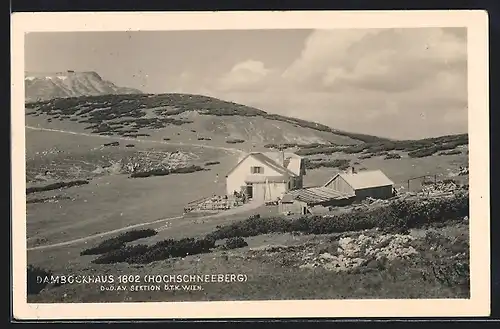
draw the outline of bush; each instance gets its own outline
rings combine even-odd
[[[117,141],[113,142],[102,144],[105,146],[119,146],[119,142]]]
[[[130,175],[131,178],[144,178],[154,176],[165,176],[170,174],[172,172],[168,169],[156,169],[152,170],[139,172],[135,172]]]
[[[419,149],[415,151],[413,151],[408,153],[408,156],[412,158],[419,158],[424,157],[431,156],[437,152],[438,151],[436,147],[430,147],[428,148]]]
[[[248,246],[248,243],[241,237],[234,237],[232,238],[228,238],[223,248],[226,250],[233,249],[242,248]]]
[[[438,154],[439,156],[452,155],[458,155],[463,153],[459,150],[452,150],[450,151],[445,151],[441,152]]]
[[[105,240],[98,245],[94,247],[83,250],[79,255],[94,255],[101,254],[116,250],[124,247],[126,243],[140,239],[156,235],[158,233],[152,229],[144,229],[142,230],[132,230],[121,234],[113,238]]]
[[[340,152],[342,149],[338,147],[332,146],[328,146],[326,147],[308,148],[300,149],[294,153],[298,155],[304,156],[309,155],[323,154],[328,155],[338,152]]]
[[[367,145],[366,144],[362,144],[360,145],[352,146],[342,149],[342,153],[343,152],[348,154],[359,153],[366,149]]]
[[[133,144],[129,144],[125,145],[125,147],[135,147],[135,145]]]
[[[139,172],[135,172],[130,175],[131,178],[142,178],[154,176],[164,176],[172,174],[180,174],[191,173],[204,170],[205,169],[199,166],[192,165],[192,166],[173,169],[157,169],[146,171]]]
[[[226,143],[230,144],[234,144],[243,143],[245,142],[245,140],[239,139],[233,139],[231,140],[226,140]]]
[[[400,232],[412,228],[420,227],[432,223],[458,219],[469,215],[469,203],[468,192],[460,193],[451,198],[439,198],[428,201],[412,200],[398,200],[377,208],[354,210],[348,213],[343,213],[330,216],[308,216],[295,219],[288,219],[280,217],[274,218],[252,218],[225,226],[220,227],[208,234],[207,238],[218,240],[236,237],[246,237],[272,233],[281,233],[302,232],[308,234],[321,234],[340,233],[350,231],[356,231],[364,229],[371,229],[376,227],[390,231]]]
[[[386,155],[384,159],[399,159],[402,157],[399,154],[395,153],[390,153]]]
[[[336,160],[324,161],[305,161],[305,165],[306,169],[314,169],[324,167],[330,168],[334,168],[345,169],[349,167],[350,161],[346,159],[334,159]]]
[[[161,241],[151,246],[141,245],[122,247],[102,255],[93,261],[93,263],[100,264],[109,264],[121,262],[125,262],[131,264],[145,264],[174,257],[184,257],[188,255],[192,255],[210,252],[210,249],[215,248],[215,240],[211,239],[203,239],[186,238],[179,240],[170,239]]]
[[[110,264],[114,263],[125,262],[128,258],[133,257],[137,257],[135,256],[141,255],[148,250],[148,245],[138,244],[140,245],[126,246],[123,245],[116,249],[111,250],[92,261],[92,263],[99,264]]]
[[[32,265],[27,265],[27,295],[33,295],[37,294],[46,287],[47,283],[42,282],[40,283],[37,282],[37,277],[50,277],[52,274],[52,272]]]
[[[174,169],[171,170],[171,173],[174,174],[178,174],[191,173],[204,170],[202,167],[194,165],[192,165],[188,167],[182,167]]]
[[[36,187],[32,187],[26,188],[26,194],[31,194],[33,193],[47,191],[59,189],[82,185],[89,184],[89,181],[85,180],[76,180],[74,181],[53,183],[48,185]]]
[[[205,166],[210,166],[220,164],[220,162],[218,161],[213,161],[205,163]]]

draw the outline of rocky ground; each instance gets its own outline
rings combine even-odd
[[[266,245],[250,249],[246,251],[230,251],[222,254],[222,257],[235,258],[260,259],[265,262],[279,263],[281,266],[292,267],[308,270],[319,268],[329,271],[340,272],[347,272],[359,270],[379,268],[389,263],[405,261],[422,261],[426,259],[430,261],[436,261],[444,256],[447,260],[451,260],[468,265],[468,230],[467,217],[463,221],[452,226],[460,233],[455,233],[450,236],[432,229],[426,230],[415,230],[407,234],[390,234],[375,230],[369,230],[353,233],[346,233],[321,237],[317,240],[294,245]]]
[[[113,146],[103,146],[93,150],[86,155],[76,156],[54,148],[42,152],[38,152],[33,156],[27,159],[27,183],[39,183],[63,180],[82,179],[89,179],[96,176],[120,174],[129,174],[138,171],[149,171],[159,169],[171,169],[189,166],[200,157],[194,153],[177,151],[169,152],[165,152],[145,150],[136,150],[132,149],[120,152],[112,150]]]

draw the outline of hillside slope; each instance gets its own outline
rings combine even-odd
[[[201,95],[181,94],[142,94],[110,95],[73,97],[26,103],[28,117],[27,124],[42,126],[49,121],[52,127],[59,122],[71,121],[84,129],[97,134],[130,137],[144,137],[151,136],[187,142],[193,140],[211,144],[249,144],[262,146],[266,144],[305,144],[316,143],[350,145],[385,140],[377,137],[344,132],[313,122],[268,113],[258,109]]]
[[[74,97],[95,95],[118,94],[138,94],[143,92],[135,89],[117,86],[111,82],[104,80],[95,72],[82,72],[66,71],[68,72],[48,73],[35,73],[25,72],[25,97],[27,102],[48,100],[55,98]]]

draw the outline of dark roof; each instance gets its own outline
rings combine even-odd
[[[295,200],[313,204],[316,203],[320,203],[332,200],[339,200],[348,199],[355,196],[352,194],[344,193],[325,187],[311,187],[309,188],[299,189],[290,191],[283,196],[282,201],[286,203]]]

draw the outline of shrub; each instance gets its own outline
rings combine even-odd
[[[169,138],[163,138],[164,141],[168,141],[172,139]]]
[[[105,146],[119,146],[119,142],[117,141],[113,142],[102,144]]]
[[[303,149],[299,149],[296,153],[298,155],[306,156],[307,155],[326,154],[324,155],[334,154],[332,153],[340,152],[342,149],[338,147],[332,146],[325,146],[327,147],[307,148]]]
[[[399,159],[402,157],[399,154],[395,153],[390,153],[386,155],[384,159]]]
[[[366,149],[367,145],[363,144],[360,145],[352,146],[342,149],[342,152],[349,154],[355,153],[359,153]]]
[[[155,169],[147,171],[137,172],[132,173],[130,176],[132,178],[142,178],[154,176],[164,176],[172,174],[180,174],[191,173],[204,170],[205,169],[199,166],[192,165],[188,167],[184,167],[173,169]]]
[[[182,167],[174,169],[171,170],[171,173],[174,174],[192,173],[194,172],[201,171],[205,170],[202,167],[194,165],[192,165],[188,167]]]
[[[239,139],[233,139],[231,140],[226,140],[226,143],[230,144],[234,144],[243,143],[245,142],[245,140]]]
[[[246,237],[272,233],[299,232],[310,234],[321,234],[340,233],[350,231],[356,231],[364,229],[379,228],[399,232],[412,228],[420,227],[430,223],[457,219],[469,215],[469,204],[468,193],[459,193],[451,198],[439,198],[428,201],[412,200],[398,200],[377,208],[354,210],[348,213],[342,213],[329,216],[308,216],[295,219],[288,219],[280,217],[274,218],[249,218],[243,221],[220,227],[207,235],[208,238],[217,240],[235,237]]]
[[[428,147],[430,148],[417,149],[419,150],[413,151],[408,153],[408,156],[412,158],[419,158],[424,157],[431,156],[437,152],[438,151],[437,148],[433,147]]]
[[[32,295],[37,294],[46,287],[47,283],[43,282],[39,283],[37,280],[37,277],[49,277],[52,275],[51,271],[38,267],[31,265],[27,265],[27,294]]]
[[[438,153],[439,156],[452,155],[456,155],[461,154],[463,153],[459,150],[452,150],[450,151],[445,151]]]
[[[333,159],[335,160],[325,161],[313,161],[315,162],[309,161],[305,161],[305,165],[306,169],[314,169],[323,167],[332,168],[347,169],[345,168],[349,167],[350,161],[347,159]]]
[[[145,264],[174,257],[184,257],[188,255],[192,255],[210,252],[210,249],[215,248],[215,240],[205,238],[205,239],[183,238],[185,239],[175,240],[171,239],[161,241],[151,246],[141,245],[122,247],[102,255],[93,261],[93,263],[102,264],[109,264],[121,262],[125,262],[131,264]]]
[[[170,174],[172,172],[168,169],[156,169],[152,170],[139,172],[135,172],[130,175],[131,178],[144,178],[154,176],[165,176]]]
[[[135,145],[133,144],[129,144],[125,145],[125,147],[135,147]]]
[[[220,164],[220,162],[218,161],[213,161],[205,163],[205,166],[210,166]]]
[[[144,229],[142,230],[132,230],[121,234],[113,238],[105,240],[98,245],[94,247],[83,250],[79,255],[93,255],[106,253],[124,247],[126,243],[140,239],[156,235],[158,233],[152,229]]]
[[[53,183],[48,185],[36,187],[32,187],[26,188],[26,194],[29,194],[39,192],[47,191],[65,188],[82,185],[89,184],[89,181],[85,180],[76,180],[74,181]]]
[[[110,264],[114,263],[125,262],[128,258],[132,257],[136,257],[137,255],[141,255],[148,250],[148,245],[138,244],[140,245],[126,246],[123,245],[116,249],[111,250],[92,261],[93,263],[98,264]]]
[[[248,246],[248,243],[241,237],[231,237],[233,238],[228,238],[225,243],[223,248],[227,250],[232,249],[242,248]]]

